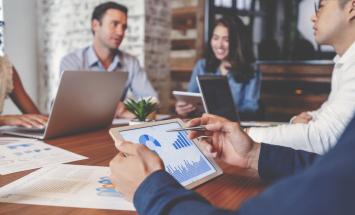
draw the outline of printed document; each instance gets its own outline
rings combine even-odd
[[[86,159],[88,158],[60,148],[47,144],[45,142],[33,139],[24,138],[4,137],[0,137],[0,175],[4,175],[27,170],[39,168],[49,165],[71,162]]]
[[[125,200],[120,193],[115,190],[109,178],[110,172],[108,167],[89,166],[62,164],[47,166],[1,188],[0,189],[0,202],[24,204],[55,206],[102,209],[121,210],[134,210],[133,204]]]

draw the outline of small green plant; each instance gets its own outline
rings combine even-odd
[[[128,99],[125,103],[125,105],[126,109],[135,115],[139,121],[145,121],[148,115],[154,111],[155,111],[157,104],[156,102],[151,99],[153,98],[149,98],[147,99],[142,99],[138,101],[136,101],[132,99]]]

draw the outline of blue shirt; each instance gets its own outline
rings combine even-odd
[[[114,72],[112,71],[128,72],[129,74],[124,93],[124,98],[129,88],[132,91],[133,95],[137,98],[153,96],[157,98],[157,94],[150,82],[143,68],[139,64],[139,62],[137,58],[126,53],[122,51],[118,50],[112,61],[111,65],[106,70],[98,58],[92,46],[89,46],[82,49],[77,50],[65,56],[61,59],[60,68],[60,72],[67,71],[79,70],[98,71],[105,71]]]
[[[236,82],[231,72],[228,72],[227,77],[233,98],[234,104],[238,108],[240,112],[255,112],[258,110],[259,104],[261,81],[261,76],[260,72],[256,72],[252,78],[248,82],[244,83],[240,83]],[[194,92],[198,93],[199,91],[196,78],[199,75],[203,75],[207,74],[206,65],[206,60],[201,58],[196,64],[191,77],[188,88],[188,92]],[[221,71],[219,69],[213,74],[221,75]]]
[[[354,166],[355,160],[355,117],[345,131],[336,146],[326,154],[321,156],[316,154],[303,151],[299,151],[284,147],[275,145],[262,144],[259,159],[259,174],[262,179],[267,180],[274,180],[278,179],[276,184],[271,186],[258,196],[249,200],[243,204],[239,211],[229,211],[214,207],[202,197],[196,193],[192,191],[184,189],[174,178],[164,171],[158,171],[153,173],[144,180],[135,193],[134,198],[134,204],[139,214],[231,214],[240,214],[259,215],[263,214],[282,215],[286,214],[291,215],[307,215],[320,214],[324,215],[343,214],[355,214],[355,206],[354,202],[355,188],[355,170]]]

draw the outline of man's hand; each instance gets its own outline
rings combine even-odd
[[[25,114],[21,115],[6,115],[0,116],[0,125],[19,126],[25,127],[28,128],[44,128],[48,120],[48,117],[43,115],[37,114]]]
[[[130,119],[134,119],[135,117],[135,115],[127,110],[125,107],[124,103],[120,101],[117,106],[116,109],[115,118],[121,118]]]
[[[260,144],[255,142],[246,134],[241,130],[239,123],[231,122],[224,118],[208,114],[204,114],[201,118],[196,118],[187,123],[188,128],[189,127],[201,125],[206,125],[207,132],[192,131],[189,135],[189,139],[193,139],[198,137],[202,137],[200,142],[201,146],[206,154],[213,157],[221,160],[229,164],[245,168],[251,168],[257,170],[260,151]]]
[[[194,105],[181,101],[177,101],[175,107],[176,113],[181,116],[185,117],[190,113],[196,110],[196,107]]]
[[[162,161],[157,154],[153,152],[144,145],[138,144],[134,144],[130,142],[121,142],[116,144],[118,147],[119,153],[110,163],[111,175],[111,179],[116,189],[124,195],[128,200],[132,201],[134,194],[141,183],[152,173],[159,170],[164,170],[164,165]]]
[[[312,120],[312,116],[310,115],[306,112],[303,112],[298,115],[293,117],[291,121],[292,124],[302,123],[304,124],[308,124],[310,120],[311,121]]]

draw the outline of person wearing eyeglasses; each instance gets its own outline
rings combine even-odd
[[[39,111],[31,99],[26,92],[23,86],[20,78],[16,70],[12,65],[6,56],[0,56],[0,114],[3,110],[5,99],[9,96],[12,100],[17,106],[24,114],[6,115],[0,115],[0,126],[6,126],[4,125],[13,126],[20,126],[30,128],[34,127],[37,128],[41,128],[46,125],[47,120],[47,116],[41,115]]]
[[[355,49],[354,18],[350,16],[354,13],[354,7],[352,1],[342,0],[323,0],[315,4],[315,14],[312,19],[314,26],[314,30],[315,40],[320,44],[333,46],[337,55],[334,59],[335,64],[332,75],[331,84],[331,91],[328,98],[319,109],[301,113],[291,119],[291,124],[283,125],[275,127],[259,128],[253,128],[246,129],[247,133],[257,142],[267,142],[271,144],[280,145],[322,154],[326,152],[335,145],[344,130],[355,112]]]
[[[139,214],[246,214],[255,215],[260,214],[287,215],[300,214],[304,215],[317,214],[327,215],[340,214],[355,214],[354,194],[355,190],[355,155],[355,118],[351,119],[347,128],[338,142],[328,153],[324,155],[293,149],[287,147],[260,143],[252,139],[241,129],[239,124],[216,116],[206,114],[199,118],[194,119],[187,124],[188,128],[204,124],[207,131],[194,131],[189,134],[189,138],[206,137],[200,143],[206,154],[229,164],[245,168],[258,173],[262,180],[277,181],[260,195],[245,202],[238,211],[231,211],[215,207],[197,193],[185,189],[170,175],[164,169],[164,165],[160,158],[145,146],[124,141],[117,143],[119,154],[110,162],[111,178],[114,185],[127,199],[132,200]],[[342,70],[344,65],[355,74],[355,63],[348,63],[354,58],[355,20],[355,0],[325,0],[320,3],[321,7],[313,18],[316,39],[320,43],[332,44],[341,59],[335,67],[341,67],[340,71],[346,73],[344,78],[354,75],[346,70]],[[346,87],[355,87],[355,83]]]

